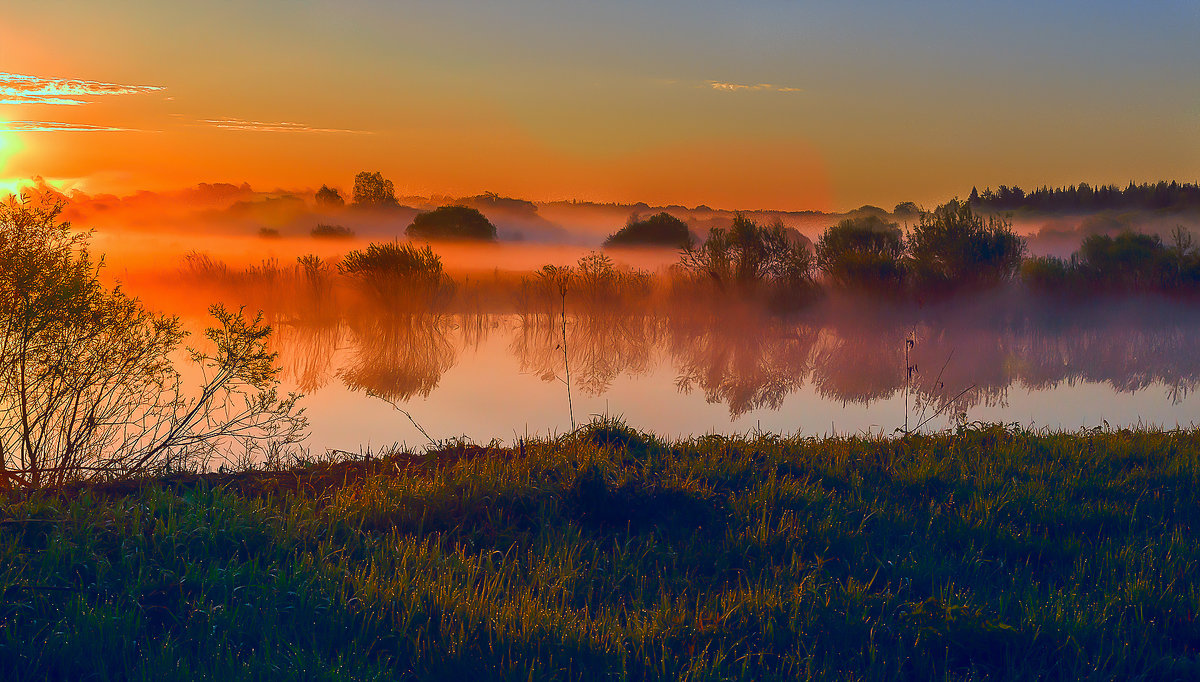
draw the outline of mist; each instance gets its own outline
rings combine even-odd
[[[321,203],[313,191],[257,190],[246,184],[206,184],[171,192],[139,192],[124,196],[65,193],[36,181],[26,192],[29,202],[62,202],[75,228],[92,230],[91,249],[107,259],[103,274],[156,310],[181,316],[199,332],[214,301],[265,313],[285,382],[330,415],[356,403],[390,411],[393,405],[421,405],[426,419],[447,428],[468,398],[447,389],[466,366],[474,366],[483,406],[500,416],[479,423],[479,438],[497,437],[501,423],[564,430],[578,416],[559,408],[573,398],[583,411],[620,401],[649,427],[690,432],[743,428],[750,421],[801,429],[829,421],[850,428],[939,428],[981,414],[1019,415],[1031,423],[1062,426],[1065,414],[1025,414],[1033,399],[1092,386],[1086,419],[1138,420],[1167,424],[1180,419],[1200,378],[1200,318],[1187,303],[1192,295],[1133,290],[1093,297],[1039,290],[1018,277],[987,290],[916,289],[904,294],[839,286],[814,265],[809,282],[782,298],[778,283],[721,279],[713,271],[688,269],[678,247],[600,248],[607,236],[640,219],[663,212],[684,222],[695,244],[736,224],[775,225],[796,253],[812,253],[828,228],[843,221],[889,225],[909,236],[922,215],[909,205],[890,211],[868,205],[847,213],[728,211],[697,207],[529,201],[486,194],[468,197],[403,196],[383,207]],[[375,283],[343,271],[346,256],[375,244],[420,245],[404,235],[416,215],[448,204],[475,208],[496,227],[496,241],[436,241],[430,244],[444,280],[434,292],[397,273]],[[1194,211],[1107,210],[1068,214],[1021,213],[1006,219],[1032,256],[1069,256],[1088,236],[1140,232],[1162,235],[1197,224]],[[1152,407],[1120,416],[1122,400],[1155,396]],[[382,420],[378,437],[406,437],[393,420]],[[543,412],[516,413],[538,400],[546,401]],[[882,425],[877,416],[880,406],[892,417]]]

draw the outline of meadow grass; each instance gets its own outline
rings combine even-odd
[[[504,448],[461,445],[283,470],[190,476],[0,497],[0,679],[60,679],[697,680],[752,679],[1196,679],[1200,672],[1199,431],[1053,434],[986,426],[937,435],[819,439],[709,436],[669,443],[607,420],[563,438]]]

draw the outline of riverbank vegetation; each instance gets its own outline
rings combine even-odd
[[[703,437],[670,443],[606,419],[556,439],[525,441],[507,447],[444,443],[426,452],[401,452],[230,474],[183,475],[4,495],[0,499],[0,673],[6,679],[512,679],[1188,679],[1200,673],[1200,592],[1192,578],[1200,568],[1200,434],[1194,431],[1045,434],[995,426],[964,427],[956,432],[893,438]]]
[[[214,324],[203,332],[207,342],[184,346],[188,334],[177,317],[152,313],[118,287],[108,287],[99,279],[103,263],[89,254],[86,234],[72,232],[68,224],[59,220],[59,207],[43,208],[0,203],[0,489],[45,487],[82,480],[101,480],[155,471],[201,466],[215,453],[241,450],[251,457],[268,443],[287,444],[300,437],[306,423],[293,395],[279,395],[275,354],[267,348],[271,329],[260,314],[249,316],[215,303],[209,310]],[[188,262],[197,277],[227,272],[222,265],[198,254]]]

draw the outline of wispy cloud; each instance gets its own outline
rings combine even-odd
[[[134,129],[100,125],[44,121],[11,121],[9,122],[0,122],[0,130],[15,132],[125,132],[134,131]]]
[[[130,85],[75,79],[51,78],[0,72],[0,104],[43,104],[76,106],[90,103],[98,97],[141,94],[163,90],[163,86]]]
[[[714,81],[708,81],[710,87],[715,90],[728,92],[749,91],[767,91],[787,93],[802,92],[802,88],[780,86],[768,83],[750,84],[741,84],[728,82]]]
[[[201,123],[218,128],[232,130],[262,132],[309,133],[370,134],[370,131],[314,127],[306,124],[295,122],[269,122],[238,119],[229,117],[202,119]]]

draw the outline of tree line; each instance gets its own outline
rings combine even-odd
[[[1131,182],[1124,188],[1114,185],[1091,186],[1087,183],[1055,188],[1044,186],[1028,192],[1017,186],[1000,185],[995,191],[988,187],[982,192],[973,187],[967,202],[974,208],[987,211],[1010,211],[1022,209],[1049,212],[1057,212],[1140,209],[1149,210],[1200,208],[1200,184],[1161,181],[1156,183],[1135,184]]]
[[[1167,242],[1160,236],[1127,231],[1114,235],[1089,235],[1069,259],[1050,256],[1026,257],[1027,240],[1013,231],[1011,221],[1004,216],[976,211],[970,202],[954,200],[920,214],[917,224],[905,234],[898,224],[873,214],[850,217],[825,230],[812,250],[778,223],[765,227],[739,215],[729,229],[713,229],[704,241],[684,244],[678,268],[698,282],[705,282],[722,291],[765,291],[774,299],[801,300],[811,297],[823,284],[830,289],[894,297],[913,296],[921,299],[1018,283],[1040,293],[1184,293],[1200,291],[1200,248],[1187,230],[1178,226]]]

